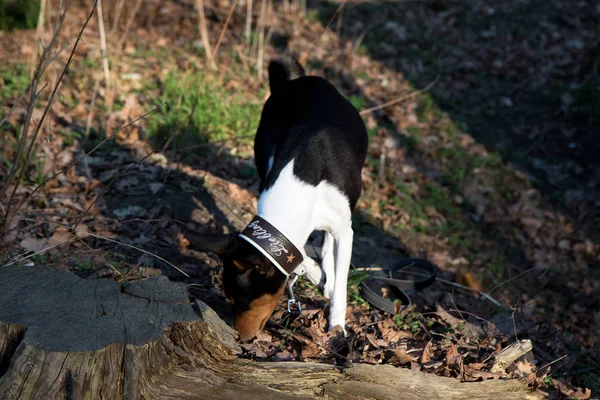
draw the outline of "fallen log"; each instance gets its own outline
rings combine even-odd
[[[457,380],[385,365],[357,364],[342,370],[326,364],[294,362],[255,362],[237,357],[236,333],[201,301],[190,299],[184,285],[168,281],[166,276],[124,283],[101,279],[82,279],[72,273],[46,267],[0,266],[0,399],[159,399],[176,397],[182,399],[303,399],[318,398],[341,399],[538,399],[538,395],[529,391],[525,385],[515,380],[462,383]]]

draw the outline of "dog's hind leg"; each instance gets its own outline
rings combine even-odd
[[[345,330],[345,318],[347,303],[347,284],[348,276],[351,260],[353,240],[353,231],[350,225],[349,227],[336,238],[335,255],[335,278],[333,292],[331,299],[331,303],[329,319],[329,330],[332,330],[335,326],[339,325]]]
[[[334,291],[335,277],[335,256],[334,258],[335,243],[334,236],[329,232],[325,232],[324,240],[321,252],[323,272],[325,273],[325,283],[323,289],[323,294],[326,298],[331,299]]]

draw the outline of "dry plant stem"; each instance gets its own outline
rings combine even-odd
[[[339,17],[338,18],[337,23],[336,30],[338,37],[341,37],[341,33],[344,19],[344,8],[341,8]],[[342,7],[347,1],[348,0],[345,0],[340,7]]]
[[[381,109],[391,106],[403,101],[411,98],[421,93],[425,92],[429,90],[436,84],[439,79],[439,74],[435,79],[422,89],[417,90],[410,93],[397,98],[377,106],[372,107],[361,111],[359,115],[363,116],[370,113],[375,111]]]
[[[131,170],[135,165],[140,164],[150,156],[154,154],[154,150],[153,150],[141,159],[133,163],[127,168],[113,177],[107,185],[106,190],[102,193],[97,195],[94,199],[89,205],[74,225],[72,229],[75,230],[92,208],[97,202],[102,194],[103,194],[110,189],[115,180],[119,177]]]
[[[35,187],[33,191],[27,196],[23,199],[13,214],[10,218],[13,218],[26,201],[32,197],[37,191],[49,181],[55,178],[64,173],[69,169],[75,165],[76,165],[85,159],[103,145],[107,141],[112,139],[112,137],[106,137],[97,145],[91,150],[79,159],[71,163],[66,167],[52,176],[46,179]],[[163,106],[167,102],[165,102],[160,105],[156,107],[124,126],[120,128],[117,132],[125,129],[146,116],[155,111]],[[73,229],[75,229],[83,217],[78,220]],[[149,153],[146,157],[140,161],[142,161],[153,153]],[[86,214],[91,207],[86,210]],[[97,199],[94,201],[94,204]]]
[[[30,83],[23,92],[15,103],[9,110],[5,116],[0,121],[0,128],[6,120],[12,113],[20,103],[25,96],[29,91],[31,87],[31,83]]]
[[[42,254],[53,248],[58,247],[62,245],[70,242],[74,240],[73,236],[69,238],[61,242],[48,247],[43,249],[24,257],[19,258],[9,262],[8,263],[1,266],[0,267],[7,267],[14,264],[18,263],[35,256],[41,254]]]
[[[105,35],[104,21],[102,4],[102,0],[98,0],[97,5],[97,11],[99,32],[101,47],[101,53],[102,57],[103,69],[105,80],[105,87],[108,92],[110,82],[110,77],[109,62],[107,53],[106,34]]]
[[[121,51],[126,40],[129,32],[142,3],[142,0],[138,0],[135,4],[134,8],[126,23],[125,28],[117,44],[117,50],[113,56],[115,56],[115,59],[118,59]]]
[[[259,21],[257,25],[258,46],[257,53],[257,69],[258,79],[262,81],[263,69],[264,47],[265,35],[264,31],[267,9],[267,4],[268,0],[261,0],[261,8],[260,12]]]
[[[344,0],[336,10],[330,19],[325,27],[325,30],[329,27],[338,14],[342,13],[344,7],[348,0]],[[338,19],[338,26],[340,23],[340,19]]]
[[[68,3],[57,11],[57,17],[55,27],[52,38],[49,44],[44,49],[36,67],[35,72],[30,84],[30,96],[25,118],[24,124],[13,164],[9,173],[9,175],[0,191],[0,196],[4,195],[7,189],[16,177],[16,181],[6,204],[6,209],[2,221],[0,221],[0,232],[3,232],[10,222],[9,216],[11,205],[20,182],[22,178],[22,170],[23,166],[28,164],[32,148],[42,123],[51,105],[52,95],[49,100],[43,115],[35,131],[28,151],[24,157],[24,153],[30,124],[31,124],[33,111],[38,93],[37,88],[41,78],[46,68],[63,22],[68,8]],[[52,93],[55,95],[57,87]],[[68,63],[65,68],[68,68]]]
[[[49,181],[54,179],[65,172],[85,159],[94,152],[106,142],[112,138],[108,137],[103,140],[91,150],[79,159],[72,162],[64,168],[58,172],[51,176],[47,178],[36,186],[32,192],[21,201],[9,219],[11,219],[15,217],[17,213],[28,199],[32,198],[35,193]]]
[[[238,3],[234,1],[234,2],[230,10],[223,27],[215,47],[212,52],[215,56],[216,58],[223,37],[226,31],[231,18],[234,11],[235,11],[237,4]]]
[[[445,280],[438,277],[436,277],[436,281],[439,281],[446,284],[477,293],[484,297],[495,305],[500,308],[507,309],[507,307],[496,300],[486,293],[458,283]]]
[[[137,250],[141,252],[154,257],[162,261],[181,273],[188,278],[192,279],[190,276],[178,267],[171,263],[165,259],[151,252],[135,246],[131,245],[109,238],[94,234],[95,233],[86,232],[86,236],[87,235],[103,240],[107,241]]]
[[[252,18],[252,12],[253,0],[247,0],[246,19],[245,31],[246,41],[246,46],[250,46],[251,42],[251,38]]]
[[[83,25],[75,42],[68,60],[59,77],[48,99],[46,106],[40,119],[35,129],[33,136],[30,141],[29,147],[25,155],[24,162],[27,164],[31,156],[37,136],[46,117],[51,107],[59,87],[64,77],[70,68],[74,58],[76,49],[85,29],[96,9],[97,2],[95,2],[91,11]],[[23,174],[19,174],[18,176],[7,204],[7,208],[1,231],[7,226],[10,221],[10,207],[18,186]],[[60,23],[58,23],[51,44],[55,41],[63,21],[66,14],[67,9],[66,7],[60,16]],[[35,100],[34,96],[32,95],[25,126],[28,127],[28,122],[31,118],[32,113]],[[35,89],[40,76],[38,74],[44,70],[40,70],[33,79],[36,81],[32,89],[32,94],[35,93]],[[47,51],[45,50],[39,65],[44,62]],[[15,210],[12,215],[16,214],[23,203],[22,201],[19,206]],[[27,129],[24,129],[22,136],[26,138]],[[6,184],[12,180],[13,173]],[[68,1],[66,6],[68,8]]]
[[[116,29],[119,25],[118,24],[123,8],[125,1],[126,0],[120,0],[116,6],[115,17],[112,23],[111,32],[110,30],[109,37],[113,37],[115,35]]]
[[[196,0],[196,6],[198,14],[198,20],[199,28],[205,51],[208,63],[211,68],[216,69],[216,66],[211,49],[206,18],[204,10],[204,0]]]
[[[39,47],[38,51],[44,49],[43,40],[42,38],[45,22],[47,0],[41,0],[40,4],[40,8],[36,30],[36,37],[39,42]],[[31,57],[31,66],[35,65],[35,58],[38,52],[34,51]],[[34,71],[33,67],[30,73],[35,74],[35,69]],[[31,78],[34,76],[32,74]]]
[[[87,138],[89,135],[91,129],[91,125],[93,120],[94,114],[94,109],[97,96],[98,92],[100,79],[96,79],[95,82],[91,101],[88,116],[86,123],[86,126],[84,136]]]

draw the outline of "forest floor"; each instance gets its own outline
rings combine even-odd
[[[262,361],[277,360],[386,363],[470,381],[510,376],[525,379],[533,388],[553,398],[589,398],[600,393],[600,175],[597,158],[600,146],[592,134],[600,129],[600,52],[597,43],[600,7],[590,0],[563,7],[557,2],[472,0],[464,2],[321,1],[310,5],[304,17],[295,9],[267,9],[264,62],[286,51],[298,56],[309,74],[327,77],[362,112],[370,137],[370,150],[363,174],[363,193],[352,221],[355,233],[348,313],[348,336],[327,331],[328,302],[317,289],[302,279],[295,287],[305,309],[296,320],[285,319],[282,305],[253,344],[243,344],[244,356]],[[76,50],[76,57],[43,124],[21,184],[6,187],[0,211],[6,213],[8,194],[14,190],[13,205],[24,202],[3,233],[3,265],[28,255],[27,262],[69,269],[86,278],[139,279],[161,273],[190,285],[190,290],[227,319],[229,310],[221,289],[219,261],[212,256],[191,250],[185,232],[229,232],[243,228],[256,210],[258,183],[252,152],[253,137],[268,90],[265,72],[257,67],[257,46],[245,42],[246,7],[237,6],[225,30],[230,2],[205,2],[209,41],[214,46],[222,35],[213,68],[207,63],[194,0],[162,1],[154,0],[137,11],[134,3],[104,8],[110,76],[106,83],[97,18],[92,18]],[[4,186],[14,161],[29,103],[20,97],[29,83],[39,35],[34,30],[0,31],[0,116],[15,108],[0,128],[0,185]],[[372,273],[408,256],[428,258],[440,268],[440,281],[412,296],[414,305],[393,316],[371,307],[360,295],[359,285]],[[65,49],[48,67],[30,120],[37,124],[89,9],[72,5],[55,47]],[[520,339],[531,339],[534,350],[501,372],[490,372],[495,354]],[[41,41],[48,44],[54,17],[49,10]],[[500,308],[478,293],[483,292],[504,305]]]

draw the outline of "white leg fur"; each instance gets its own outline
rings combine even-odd
[[[334,237],[330,232],[325,232],[324,242],[321,251],[322,263],[323,267],[323,271],[325,274],[325,282],[323,290],[323,294],[326,298],[331,299],[334,291],[334,285],[336,276],[335,273],[335,267],[334,250],[335,244]]]
[[[353,230],[349,226],[346,231],[342,233],[336,238],[335,255],[335,278],[329,318],[329,330],[332,330],[335,326],[339,325],[345,330],[345,318],[347,303],[347,283],[352,251],[353,237]]]

